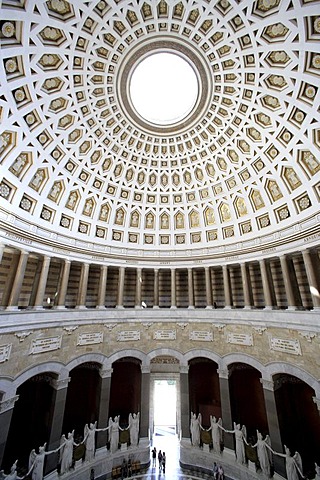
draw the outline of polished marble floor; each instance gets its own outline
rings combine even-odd
[[[213,480],[213,475],[207,475],[203,473],[198,475],[194,472],[188,472],[181,469],[179,463],[179,443],[177,437],[171,434],[164,434],[158,433],[153,437],[152,448],[156,447],[158,454],[159,450],[166,453],[166,469],[165,473],[161,470],[159,468],[158,460],[156,460],[156,466],[152,466],[152,459],[148,471],[142,475],[138,475],[134,477],[137,480],[192,480],[201,478]]]

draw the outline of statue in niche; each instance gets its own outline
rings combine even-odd
[[[138,177],[138,182],[141,186],[142,182],[143,184],[145,180],[145,176],[144,172],[139,172]]]
[[[93,206],[93,201],[92,199],[88,199],[85,204],[83,211],[83,214],[88,215],[88,216],[92,214]]]
[[[116,213],[115,223],[118,225],[123,225],[124,221],[124,213],[122,209],[119,209]]]
[[[202,424],[202,418],[200,412],[197,417],[196,414],[192,412],[191,413],[190,427],[191,437],[191,442],[193,446],[195,446],[199,447],[200,445],[200,433],[203,428],[201,424]]]
[[[240,217],[248,214],[245,202],[243,198],[238,198],[237,202],[236,203],[237,210]]]
[[[207,225],[211,225],[215,223],[215,219],[214,212],[212,208],[207,208],[205,212],[205,216]]]
[[[33,189],[38,190],[40,187],[44,179],[44,172],[45,171],[41,170],[37,172],[36,172],[29,184]]]
[[[169,227],[169,218],[167,214],[163,214],[161,217],[161,229],[168,229]]]
[[[100,217],[99,215],[100,220],[106,221],[108,217],[109,213],[109,206],[107,205],[103,205],[101,208],[100,213]]]
[[[139,227],[139,222],[140,218],[138,212],[134,211],[131,215],[130,226],[133,227]]]
[[[140,414],[139,412],[137,413],[129,414],[128,424],[128,428],[130,432],[130,440],[131,446],[136,446],[138,445],[139,435],[139,428]]]
[[[126,179],[127,181],[131,181],[133,177],[133,173],[131,169],[129,169],[126,173]]]
[[[184,228],[184,218],[182,214],[180,213],[179,212],[176,216],[175,221],[176,219],[176,228],[179,229]]]
[[[215,416],[210,415],[210,428],[206,430],[211,432],[213,448],[214,452],[220,454],[221,452],[222,435],[222,420],[220,417],[217,422],[217,420]]]
[[[52,187],[49,193],[48,197],[52,198],[53,200],[57,200],[58,197],[61,191],[61,184],[58,182],[56,182]]]
[[[227,433],[234,433],[235,435],[236,451],[236,459],[238,463],[242,464],[246,464],[245,449],[244,444],[246,441],[246,428],[243,424],[242,429],[240,425],[241,424],[236,424],[234,421],[234,430],[230,430],[222,429]]]
[[[263,440],[261,432],[257,431],[257,441],[252,447],[257,449],[257,454],[261,469],[264,474],[267,478],[270,478],[271,472],[272,458],[271,451],[267,448],[271,446],[270,436],[269,438],[268,434]]]
[[[176,184],[176,187],[179,183],[180,182],[179,175],[175,173],[173,176],[173,182],[175,186]]]
[[[213,165],[210,163],[208,163],[207,166],[207,171],[210,176],[214,176],[215,175],[215,171]]]
[[[292,189],[294,189],[301,185],[301,182],[296,173],[293,169],[290,168],[286,170],[285,176],[287,179]]]
[[[302,466],[302,462],[300,454],[297,452],[292,456],[290,451],[288,447],[284,445],[285,454],[275,452],[270,446],[269,448],[272,453],[278,456],[285,458],[287,480],[299,480],[300,476],[304,478]]]
[[[185,182],[188,184],[190,184],[192,179],[191,180],[191,176],[189,172],[187,172],[189,171],[185,172],[184,177]]]
[[[168,178],[167,175],[163,174],[165,175],[162,175],[161,180],[163,186],[167,186],[168,182]]]
[[[156,183],[156,175],[154,174],[153,173],[150,177],[150,181],[149,179],[151,186],[154,186]]]
[[[149,213],[146,218],[146,228],[154,228],[154,216],[150,213]]]
[[[198,212],[193,211],[190,215],[190,227],[192,228],[199,227],[199,216]]]
[[[117,176],[121,175],[122,170],[122,166],[118,164],[115,168],[114,173],[115,177],[119,177]]]
[[[17,464],[18,460],[16,460],[12,466],[9,474],[5,475],[3,470],[0,471],[0,480],[22,480],[26,476],[20,477],[17,475]]]
[[[256,209],[259,209],[265,206],[264,202],[261,195],[259,191],[255,190],[254,190],[252,194],[252,199],[254,203]]]
[[[113,421],[111,417],[110,416],[107,429],[109,430],[109,434],[110,448],[111,453],[115,453],[118,449],[119,445],[119,430],[123,431],[119,424],[120,416],[115,416]]]
[[[222,220],[225,221],[229,221],[231,218],[230,210],[228,205],[226,204],[222,204],[221,209]]]
[[[75,207],[78,197],[76,193],[77,192],[71,192],[68,199],[66,206],[68,208],[73,210]]]
[[[11,165],[10,170],[13,174],[17,176],[21,173],[27,162],[27,156],[25,155],[19,155],[13,164]]]
[[[49,451],[45,451],[46,446],[46,442],[44,445],[39,447],[39,451],[37,454],[34,448],[29,455],[29,470],[28,475],[31,471],[31,476],[32,480],[43,480],[43,473],[45,456],[49,455],[50,454],[58,452],[60,450],[61,446],[58,448],[54,450]]]
[[[60,446],[61,448],[59,456],[60,464],[60,474],[62,474],[66,473],[71,469],[73,461],[73,448],[74,446],[78,446],[80,444],[75,443],[74,440],[74,429],[70,434],[69,432],[67,437],[63,434],[60,441]]]
[[[279,188],[277,183],[274,181],[270,181],[268,185],[268,188],[274,201],[282,197],[282,194]]]
[[[84,437],[83,444],[84,442],[86,448],[85,457],[85,461],[90,461],[94,459],[95,453],[95,436],[96,432],[104,431],[108,430],[109,427],[107,427],[100,429],[97,428],[97,421],[95,421],[95,423],[86,424],[84,428]]]
[[[201,169],[199,167],[196,171],[196,176],[199,181],[202,181],[204,177],[203,178],[203,173]]]
[[[318,161],[316,159],[313,154],[309,153],[307,153],[304,157],[304,162],[308,169],[312,175],[316,173],[319,169],[320,165]]]

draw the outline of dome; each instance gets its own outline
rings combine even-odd
[[[318,2],[282,2],[278,0],[259,0],[239,3],[232,0],[186,2],[93,1],[88,3],[51,0],[44,2],[2,2],[1,41],[0,154],[2,171],[0,188],[2,225],[5,232],[23,233],[39,243],[88,249],[99,254],[108,252],[146,257],[217,255],[227,250],[231,254],[255,248],[269,249],[280,242],[289,245],[319,230],[320,165],[319,157],[320,133],[319,125],[320,25]],[[173,90],[190,100],[189,108],[176,118],[153,121],[140,114],[133,101],[130,86],[139,64],[165,53],[190,68],[196,79],[196,93],[191,101],[183,79]],[[145,92],[145,103],[152,107],[163,86],[154,87],[153,93]]]

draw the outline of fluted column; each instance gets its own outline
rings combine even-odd
[[[286,255],[282,255],[281,257],[280,255],[280,262],[282,271],[285,290],[288,303],[288,310],[297,310],[295,295],[293,287],[293,277],[289,269],[288,261],[288,257]]]
[[[43,307],[43,299],[46,287],[48,275],[50,264],[51,259],[47,256],[44,256],[38,285],[34,306],[35,309],[42,309]]]
[[[180,404],[181,416],[181,438],[190,439],[190,418],[189,391],[189,379],[188,375],[189,367],[188,365],[180,365],[180,398],[181,406]]]
[[[176,272],[174,268],[172,268],[171,271],[171,308],[174,309],[176,308]]]
[[[136,283],[135,302],[135,308],[137,309],[141,308],[141,304],[142,300],[141,296],[142,286],[142,270],[141,268],[137,268],[136,271]]]
[[[142,374],[141,379],[141,401],[140,424],[140,438],[146,437],[147,439],[149,436],[149,424],[150,402],[150,367],[142,364],[141,369]]]
[[[100,309],[104,309],[105,307],[106,286],[107,281],[107,277],[108,267],[104,265],[103,264],[100,268],[100,277],[99,282],[98,297],[97,306],[96,308]]]
[[[250,288],[247,267],[246,263],[242,263],[241,266],[241,275],[243,287],[244,301],[244,308],[246,309],[250,309],[252,308],[250,294]]]
[[[217,372],[219,376],[220,396],[222,400],[221,403],[222,419],[223,423],[223,427],[228,430],[233,430],[232,418],[231,411],[230,394],[229,387],[229,371],[227,370],[218,369]],[[224,442],[226,448],[234,449],[234,443],[233,436],[229,435],[224,435]]]
[[[50,417],[50,423],[49,421],[50,428],[48,446],[48,450],[53,450],[59,447],[62,433],[63,422],[68,386],[71,377],[62,378],[51,380],[51,386],[54,390],[50,412],[48,412]],[[45,472],[46,474],[55,469],[58,463],[59,453],[55,454],[52,454],[47,457]]]
[[[193,309],[195,308],[194,303],[194,289],[193,276],[193,272],[192,268],[188,268],[188,307],[189,309]]]
[[[19,397],[20,396],[16,395],[15,396],[8,398],[3,399],[0,403],[0,466],[2,463],[5,449],[11,421],[14,406]]]
[[[125,269],[124,267],[120,267],[119,270],[119,279],[118,288],[117,303],[116,308],[120,309],[124,308],[123,303],[124,284],[125,274]]]
[[[230,281],[228,268],[227,264],[222,266],[223,274],[224,293],[225,299],[225,307],[223,308],[230,309],[231,307],[231,303],[232,301],[231,296]]]
[[[267,416],[269,433],[272,448],[276,451],[281,452],[283,451],[283,447],[281,439],[278,417],[277,408],[275,399],[274,388],[274,381],[266,380],[261,378],[260,381],[263,387],[263,391]],[[285,477],[285,466],[284,459],[275,455],[273,457],[275,471],[281,475],[281,476]]]
[[[78,295],[76,308],[81,309],[87,308],[86,307],[86,301],[87,289],[88,281],[89,269],[89,265],[88,263],[84,263],[82,264],[81,265],[81,269],[79,285]]]
[[[100,384],[99,407],[97,428],[104,428],[108,425],[109,411],[110,392],[111,384],[112,368],[103,369],[103,368],[99,370],[100,378]],[[106,446],[108,436],[108,432],[107,430],[103,432],[98,432],[97,437],[96,447],[98,448]]]
[[[319,270],[320,269],[319,264],[319,259],[308,250],[304,250],[303,253],[303,258],[304,262],[312,299],[314,309],[320,309],[320,299]]]
[[[154,299],[153,308],[159,308],[159,271],[158,269],[154,269]]]
[[[7,309],[10,310],[18,309],[19,297],[24,278],[29,255],[29,253],[25,251],[21,251],[21,252],[16,272],[15,271],[15,276],[11,292],[9,298]]]
[[[273,308],[273,304],[271,291],[271,287],[266,263],[264,259],[263,259],[259,261],[261,276],[262,280],[263,290],[265,302],[265,309],[271,309]]]
[[[71,263],[71,261],[65,259],[61,276],[59,291],[58,289],[57,303],[56,308],[59,309],[64,309],[65,305],[67,290],[69,278]]]
[[[212,289],[211,282],[210,268],[209,267],[205,267],[205,276],[206,296],[206,308],[208,309],[212,309],[213,305]]]

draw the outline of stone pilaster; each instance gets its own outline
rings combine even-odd
[[[222,417],[223,427],[228,430],[233,430],[233,427],[231,411],[230,395],[229,386],[229,370],[224,370],[218,369],[217,372],[219,376],[220,394],[222,400],[221,403]],[[234,449],[234,442],[233,435],[227,434],[224,437],[224,444],[226,448]]]
[[[109,410],[110,392],[111,384],[112,368],[108,369],[102,369],[99,371],[100,377],[100,387],[99,406],[98,421],[97,428],[104,428],[108,426]],[[96,448],[98,448],[106,446],[108,435],[108,430],[103,432],[98,432],[97,435]]]
[[[188,373],[189,369],[188,365],[180,365],[180,398],[181,406],[180,404],[181,416],[181,438],[190,439],[190,408],[189,401],[190,403],[189,394],[189,380]]]
[[[140,421],[140,438],[149,438],[149,423],[150,401],[150,366],[141,366],[142,375],[141,380],[141,404]]]

